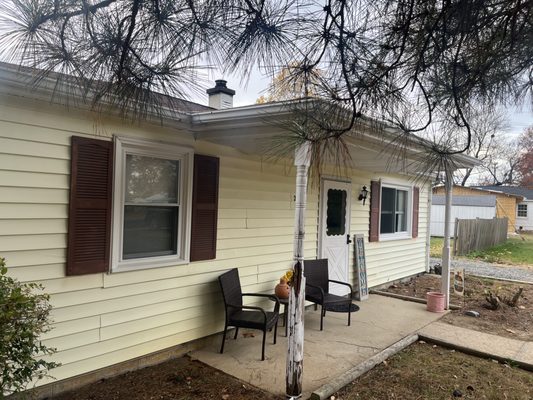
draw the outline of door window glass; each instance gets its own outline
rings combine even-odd
[[[327,236],[345,235],[346,216],[346,202],[347,194],[345,190],[329,189],[327,193],[327,219],[326,223],[327,227],[326,232]]]

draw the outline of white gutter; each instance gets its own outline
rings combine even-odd
[[[245,118],[257,118],[264,117],[266,115],[272,116],[291,115],[291,110],[287,108],[290,103],[278,103],[271,103],[238,107],[209,111],[191,113],[191,122],[194,124],[199,124],[221,122],[229,120],[237,120]]]

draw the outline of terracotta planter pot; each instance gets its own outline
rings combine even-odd
[[[280,283],[276,285],[275,290],[275,295],[279,298],[283,299],[287,299],[289,296],[290,291],[290,287],[284,279],[280,279]]]
[[[427,310],[431,312],[441,313],[445,311],[445,295],[439,292],[429,292],[426,294],[427,298]]]

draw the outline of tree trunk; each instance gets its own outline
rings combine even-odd
[[[472,168],[468,168],[462,180],[460,185],[464,187],[466,184],[473,170]]]
[[[295,159],[295,164],[297,168],[296,181],[294,256],[294,265],[293,286],[290,292],[288,318],[288,348],[286,370],[286,399],[300,399],[302,394],[304,330],[305,282],[304,269],[304,261],[305,213],[307,189],[307,178],[310,161],[309,144],[305,143],[296,150]]]

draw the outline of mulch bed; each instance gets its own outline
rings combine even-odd
[[[83,387],[54,397],[49,400],[173,400],[214,399],[229,400],[274,400],[279,398],[272,395],[197,361],[192,361],[187,357],[183,357],[152,366],[130,372]]]
[[[450,296],[451,304],[459,305],[462,309],[453,311],[443,317],[442,321],[455,325],[482,331],[516,339],[528,341],[533,341],[533,285],[516,283],[466,275],[465,280],[465,297],[453,293],[453,287]],[[422,274],[407,281],[389,286],[385,291],[419,298],[425,298],[428,291],[440,291],[440,275]],[[511,298],[521,286],[524,290],[517,307],[510,307],[504,304],[497,310],[491,310],[487,308],[488,304],[485,298],[487,290],[502,297]],[[480,313],[480,317],[476,318],[463,315],[466,310],[472,310]]]

